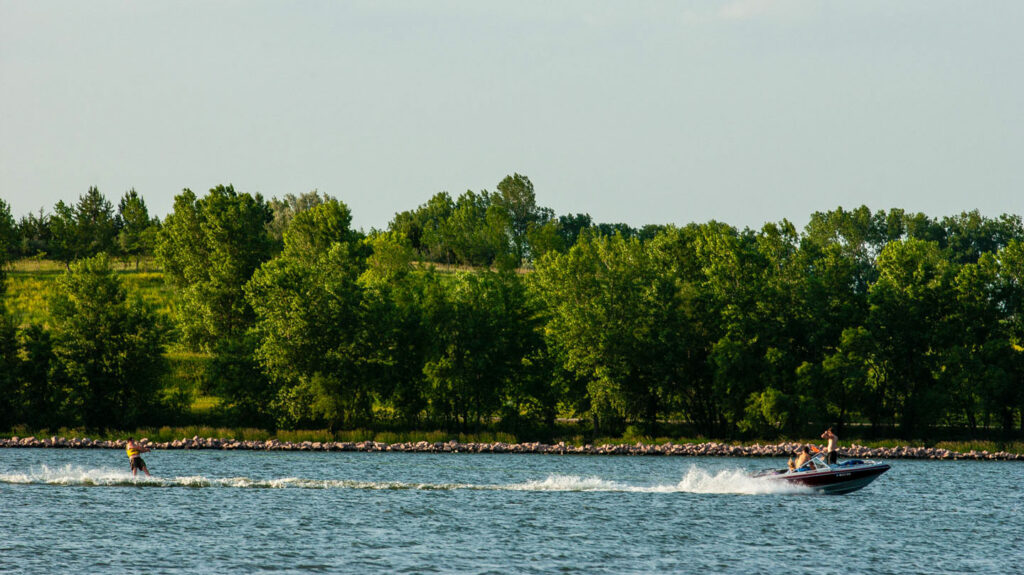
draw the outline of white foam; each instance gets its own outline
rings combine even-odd
[[[505,486],[494,486],[495,489],[503,489],[519,491],[631,491],[634,487],[616,482],[595,477],[585,477],[566,475],[551,475],[541,481],[529,481],[524,483]]]
[[[718,494],[763,494],[802,493],[809,492],[806,488],[784,482],[773,481],[751,477],[747,471],[739,469],[730,469],[713,472],[692,465],[684,477],[677,483],[669,483],[650,485],[635,485],[593,477],[584,477],[569,475],[552,475],[541,481],[532,481],[521,484],[507,486],[506,489],[525,491],[588,491],[650,493],[695,493]]]
[[[783,481],[775,481],[762,478],[752,477],[748,472],[738,469],[727,469],[713,473],[696,466],[691,466],[685,476],[677,485],[677,491],[695,493],[724,494],[730,493],[737,494],[768,494],[805,493],[810,491],[808,488]]]
[[[62,467],[52,468],[46,465],[31,469],[27,472],[19,473],[0,474],[0,482],[18,484],[82,485],[87,486],[107,486],[133,484],[140,484],[147,481],[146,476],[134,477],[128,471],[105,468],[85,468],[68,464]]]
[[[805,493],[808,489],[783,482],[754,478],[741,469],[729,469],[712,472],[693,465],[678,483],[638,485],[591,476],[553,474],[544,479],[512,484],[445,484],[359,481],[328,479],[280,478],[258,479],[245,477],[211,478],[200,475],[173,477],[132,476],[128,471],[105,468],[87,468],[70,465],[54,468],[44,465],[25,472],[0,474],[0,483],[17,484],[43,484],[63,486],[128,486],[257,489],[352,489],[375,490],[463,490],[562,492],[704,493],[711,494],[756,494]]]

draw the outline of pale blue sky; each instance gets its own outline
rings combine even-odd
[[[492,189],[509,172],[526,173],[535,183],[539,203],[560,213],[589,212],[597,221],[623,221],[632,225],[718,220],[742,227],[786,218],[803,227],[812,211],[868,204],[873,210],[900,207],[938,217],[976,208],[989,217],[1024,210],[1024,2],[726,0],[710,2],[199,1],[180,2],[0,0],[0,194],[18,215],[76,199],[94,184],[114,202],[133,186],[160,216],[170,210],[174,195],[187,186],[200,194],[220,183],[269,197],[318,189],[348,202],[358,227],[385,227],[396,211],[414,208],[436,192]]]

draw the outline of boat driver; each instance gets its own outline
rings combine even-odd
[[[794,470],[800,471],[802,467],[806,464],[810,465],[810,469],[816,468],[811,460],[811,456],[809,448],[805,445],[801,449],[798,456],[796,461],[793,466]]]

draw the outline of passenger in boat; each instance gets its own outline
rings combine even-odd
[[[141,453],[150,452],[148,448],[139,445],[135,443],[134,438],[129,437],[126,447],[126,452],[130,460],[130,468],[133,476],[135,476],[140,469],[148,476],[152,476],[151,475],[144,461],[141,457]]]
[[[796,461],[792,467],[799,471],[807,464],[811,470],[815,469],[814,463],[811,460],[810,450],[807,446],[803,446],[800,451]]]
[[[837,446],[838,448],[838,438],[830,426],[820,437],[828,440],[826,451],[826,462],[831,465],[836,464],[838,455]]]

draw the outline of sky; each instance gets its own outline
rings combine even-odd
[[[875,211],[897,207],[938,218],[976,209],[986,216],[1024,213],[1024,2],[727,0],[697,2],[513,1],[321,1],[209,0],[176,2],[0,0],[0,194],[16,216],[75,201],[94,185],[114,203],[131,187],[140,192],[154,215],[166,215],[184,187],[201,194],[221,183],[268,198],[319,190],[349,205],[356,228],[384,228],[397,212],[416,208],[436,193],[493,190],[508,173],[526,174],[534,183],[538,203],[560,214],[589,213],[595,221],[676,225],[714,220],[751,228],[786,218],[801,228],[813,212],[866,205]]]

